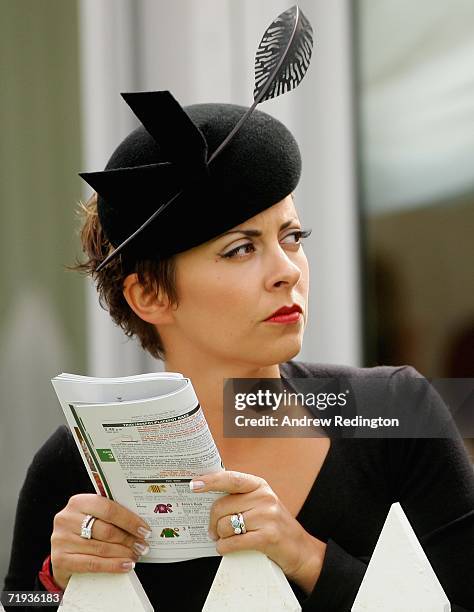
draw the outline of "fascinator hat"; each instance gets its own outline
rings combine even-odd
[[[142,124],[118,145],[103,171],[79,174],[98,194],[98,215],[104,234],[115,249],[97,266],[97,272],[119,255],[129,264],[140,259],[160,260],[206,242],[275,204],[292,192],[298,183],[301,171],[301,159],[297,143],[290,132],[280,121],[255,108],[260,102],[277,96],[296,87],[301,81],[309,65],[312,49],[312,27],[298,7],[294,6],[280,15],[266,31],[256,53],[254,103],[250,108],[232,104],[208,103],[182,107],[169,91],[157,91],[120,94]]]

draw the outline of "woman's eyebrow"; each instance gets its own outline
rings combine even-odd
[[[261,236],[262,232],[260,230],[251,229],[247,230],[231,230],[220,235],[218,238],[221,238],[229,234],[236,233],[240,233],[252,237]],[[283,223],[278,230],[280,231],[284,229],[289,226],[292,222],[297,220],[293,218]]]

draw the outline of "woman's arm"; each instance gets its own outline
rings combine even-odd
[[[81,474],[75,459],[77,452],[66,426],[60,426],[36,453],[29,468],[19,496],[16,515],[10,561],[3,590],[30,590],[44,591],[45,588],[38,579],[38,573],[41,569],[45,559],[50,553],[54,517],[66,504],[70,496],[75,492],[81,491],[94,492],[86,473]],[[56,610],[56,607],[48,607],[41,610]],[[10,609],[20,611],[19,606]]]
[[[53,577],[56,584],[65,589],[71,575],[80,572],[103,572],[124,573],[129,571],[141,555],[133,549],[134,545],[141,543],[143,552],[145,543],[140,534],[140,530],[149,531],[148,525],[137,515],[118,503],[89,491],[92,487],[77,450],[67,431],[62,439],[58,438],[61,427],[46,443],[35,456],[22,489],[18,506],[11,563],[6,583],[7,588],[21,590],[40,590],[51,587]],[[95,516],[93,540],[79,537],[81,521],[88,515]],[[52,572],[45,560],[51,551]],[[42,571],[41,582],[38,578],[38,570]]]

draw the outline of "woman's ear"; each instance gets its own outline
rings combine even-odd
[[[126,300],[130,307],[138,317],[145,321],[155,325],[169,323],[173,321],[171,305],[168,297],[160,291],[158,296],[152,293],[147,293],[139,282],[137,274],[135,273],[127,276],[124,281],[123,288],[123,293]]]

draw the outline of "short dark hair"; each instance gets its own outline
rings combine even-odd
[[[178,304],[176,285],[175,256],[158,261],[148,260],[138,260],[131,265],[123,266],[122,256],[118,257],[98,273],[96,268],[114,248],[104,235],[97,212],[97,193],[94,193],[86,203],[80,202],[79,212],[83,221],[81,232],[82,249],[87,258],[85,262],[78,262],[70,268],[91,277],[95,282],[101,306],[108,311],[113,320],[125,333],[128,337],[138,337],[142,347],[154,357],[160,359],[165,359],[165,349],[161,338],[155,326],[141,319],[130,307],[123,294],[124,281],[130,273],[136,273],[139,281],[146,293],[158,296],[159,292],[166,295],[172,304]]]

